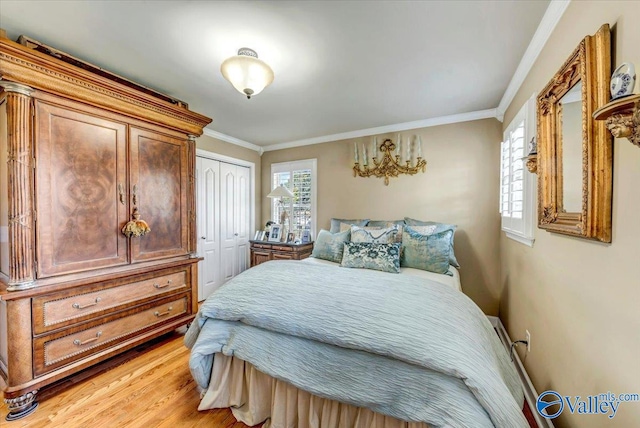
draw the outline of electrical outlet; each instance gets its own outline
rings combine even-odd
[[[531,336],[529,331],[527,330],[525,330],[525,339],[527,342],[527,352],[530,352],[531,342]]]

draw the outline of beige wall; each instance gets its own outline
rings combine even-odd
[[[196,148],[241,160],[252,162],[255,164],[256,183],[255,198],[255,207],[256,229],[261,229],[260,225],[261,199],[261,159],[259,153],[256,151],[222,141],[206,135],[203,135],[196,140]]]
[[[526,328],[531,332],[532,346],[525,365],[538,391],[553,389],[563,394],[585,396],[610,391],[616,393],[640,393],[640,149],[623,138],[614,141],[613,238],[609,245],[553,234],[537,229],[534,247],[530,248],[501,236],[501,281],[504,288],[500,306],[500,315],[512,338],[522,338]],[[573,1],[568,8],[507,112],[504,122],[506,126],[531,94],[542,89],[585,35],[595,33],[602,24],[609,23],[612,28],[614,65],[627,61],[640,65],[640,32],[637,19],[640,15],[640,2],[591,2]],[[603,416],[572,415],[566,410],[555,422],[557,427],[631,427],[640,425],[640,403],[622,403],[614,420]]]
[[[428,163],[426,172],[411,176],[404,175],[390,180],[389,186],[384,185],[383,179],[353,177],[353,142],[370,145],[371,137],[341,141],[267,152],[263,155],[262,190],[263,198],[270,190],[270,164],[280,162],[316,158],[318,163],[318,197],[317,202],[318,228],[329,229],[330,217],[383,219],[394,220],[407,216],[419,219],[453,223],[459,226],[455,239],[456,254],[460,263],[463,290],[488,314],[497,314],[499,293],[499,237],[500,223],[498,212],[499,168],[499,145],[494,143],[501,141],[501,124],[493,119],[420,129],[402,133],[406,137],[411,134],[420,135],[423,141],[423,152]],[[270,206],[266,202],[262,208],[263,223],[270,218]],[[385,138],[395,138],[395,134],[377,136],[380,143]]]

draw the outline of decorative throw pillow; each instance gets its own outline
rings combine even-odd
[[[453,231],[449,229],[442,232],[425,235],[418,233],[409,226],[406,226],[403,234],[401,266],[419,269],[441,274],[449,274],[450,244],[451,238]]]
[[[387,228],[372,228],[366,227],[364,228],[356,226],[351,226],[351,242],[362,243],[376,243],[387,244],[396,242],[396,236],[399,230],[395,227]]]
[[[381,227],[383,228],[392,227],[395,225],[404,225],[404,220],[397,220],[393,221],[387,220],[371,220],[367,223],[367,227]]]
[[[400,273],[400,244],[396,243],[390,244],[366,243],[348,242],[344,244],[344,251],[341,266],[352,268],[361,268],[370,269],[393,273]]]
[[[351,219],[353,220],[332,218],[331,223],[330,232],[335,233],[340,232],[340,223],[346,223],[350,225],[355,225],[361,227],[366,226],[370,219]]]
[[[451,236],[450,247],[450,253],[449,264],[455,267],[459,268],[460,266],[456,258],[454,251],[454,237],[457,227],[456,225],[440,223],[431,221],[422,221],[405,217],[405,224],[411,227],[418,226],[435,226],[433,233],[438,233],[443,232],[447,230],[451,230],[453,232]]]
[[[323,229],[319,233],[314,243],[314,247],[311,256],[317,258],[339,263],[342,261],[344,247],[344,243],[350,241],[350,230],[333,234],[330,232]]]

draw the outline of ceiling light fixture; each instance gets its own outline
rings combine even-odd
[[[257,53],[253,50],[245,47],[238,50],[238,55],[226,59],[221,65],[220,69],[223,76],[232,84],[235,89],[244,94],[250,99],[252,95],[257,95],[267,86],[272,83],[274,76],[273,70],[266,63],[259,59]]]

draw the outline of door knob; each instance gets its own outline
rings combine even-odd
[[[206,236],[202,236],[201,238],[202,240],[206,240]]]
[[[239,234],[238,233],[234,233],[234,236],[238,236]]]

